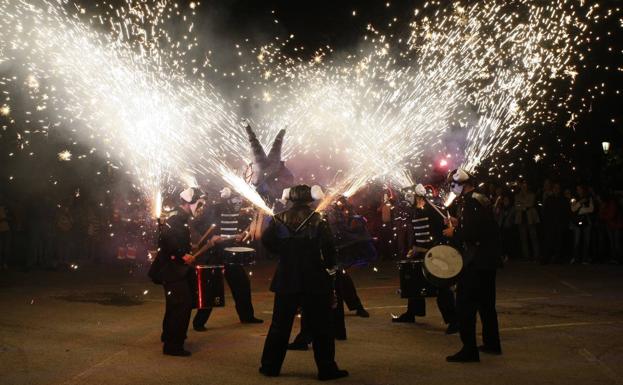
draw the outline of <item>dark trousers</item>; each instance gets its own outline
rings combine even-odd
[[[336,274],[335,286],[335,290],[337,305],[333,312],[333,325],[335,337],[339,339],[346,339],[346,331],[344,315],[344,303],[351,310],[356,310],[364,307],[359,298],[352,278],[344,270],[339,270]],[[301,328],[299,333],[295,338],[294,342],[299,343],[311,343],[311,334],[308,327],[308,324],[304,310],[301,315]]]
[[[336,290],[336,300],[337,304],[336,308],[332,310],[333,334],[336,339],[344,340],[347,338],[346,331],[344,313],[344,301],[340,294]],[[300,344],[308,344],[312,342],[312,336],[308,319],[309,318],[302,309],[300,321],[301,323],[299,332],[293,341],[293,343]]]
[[[456,308],[454,294],[450,288],[440,288],[438,291],[438,295],[436,301],[440,312],[446,324],[456,323],[457,321]],[[414,316],[426,316],[426,303],[424,297],[408,298],[407,314]]]
[[[546,248],[546,252],[542,260],[543,263],[560,262],[562,258],[563,238],[564,232],[566,226],[561,226],[556,224],[546,223],[544,226],[545,242]]]
[[[164,284],[165,299],[166,303],[161,340],[165,343],[165,348],[174,349],[181,349],[185,340],[192,309],[192,296],[190,282],[185,280]]]
[[[272,320],[265,343],[261,360],[262,367],[272,371],[279,372],[285,357],[292,327],[294,318],[300,305],[307,319],[307,325],[312,339],[315,361],[319,372],[328,372],[336,370],[337,366],[334,360],[335,352],[331,305],[331,299],[329,294],[300,294],[276,293],[275,296]]]
[[[254,311],[251,299],[251,284],[243,265],[230,264],[232,265],[226,265],[224,276],[230,288],[234,300],[237,313],[241,322],[250,321],[254,316]],[[205,325],[211,314],[213,308],[207,308],[198,310],[193,320],[193,326],[197,327]]]
[[[0,268],[8,264],[9,259],[11,250],[11,231],[0,232]]]
[[[347,306],[350,311],[355,310],[363,308],[360,298],[359,298],[353,281],[349,274],[343,270],[339,270],[336,275],[335,287],[339,297],[343,298],[343,301]]]
[[[463,272],[457,286],[457,312],[458,316],[460,337],[463,344],[463,348],[470,351],[476,351],[477,347],[476,338],[476,314],[479,313],[482,325],[482,336],[484,345],[494,348],[500,348],[500,341],[497,314],[495,305],[496,297],[496,269],[476,269],[472,267],[468,267]]]

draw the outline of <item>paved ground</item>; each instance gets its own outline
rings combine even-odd
[[[428,301],[429,316],[414,325],[391,324],[390,313],[401,313],[406,303],[397,296],[397,273],[393,264],[381,264],[377,273],[368,269],[353,272],[360,295],[370,311],[371,319],[347,316],[348,341],[337,343],[337,362],[351,373],[351,377],[336,382],[346,384],[427,384],[623,384],[623,268],[618,266],[540,266],[528,263],[512,263],[499,274],[498,300],[504,355],[500,357],[482,356],[480,364],[447,364],[443,358],[459,348],[459,336],[444,336],[440,316],[432,299]],[[161,288],[145,280],[144,273],[111,266],[99,269],[83,267],[71,272],[1,273],[0,282],[0,384],[23,384],[291,384],[316,383],[312,352],[289,352],[280,379],[267,379],[257,373],[262,346],[268,325],[240,325],[229,296],[227,308],[214,310],[207,333],[190,332],[187,345],[194,355],[189,358],[166,357],[161,354],[159,330],[163,308]],[[267,290],[272,265],[257,266],[253,271],[254,303],[258,317],[269,320],[273,298]]]

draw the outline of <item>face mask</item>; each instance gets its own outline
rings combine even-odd
[[[450,188],[451,186],[451,192],[453,192],[456,196],[460,196],[463,190],[463,185],[459,184],[455,182],[452,182]]]
[[[198,200],[198,201],[190,205],[191,214],[194,218],[201,207],[202,207],[204,203],[202,200]]]
[[[415,195],[413,194],[407,194],[405,195],[405,199],[409,204],[413,205],[415,202]]]

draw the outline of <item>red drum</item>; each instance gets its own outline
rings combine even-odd
[[[224,289],[224,282],[223,278],[224,274],[224,265],[196,265],[197,286],[197,308],[202,309],[216,307],[221,307],[225,306]]]

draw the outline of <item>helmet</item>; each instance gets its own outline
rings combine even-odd
[[[289,201],[301,203],[310,203],[316,200],[324,199],[324,194],[321,187],[317,185],[310,187],[307,185],[298,185],[283,190],[282,201]]]
[[[232,192],[230,188],[229,187],[225,187],[221,190],[220,191],[220,197],[224,199],[229,199],[231,196]]]
[[[426,188],[421,184],[417,184],[414,191],[416,196],[423,197],[425,197],[427,194]]]
[[[201,190],[194,187],[190,187],[180,193],[180,198],[182,202],[190,204],[191,215],[195,216],[199,208],[202,207],[205,202],[203,198],[205,196]]]
[[[471,182],[473,178],[468,172],[463,169],[458,169],[454,170],[450,173],[448,177],[448,181],[450,185],[450,190],[457,196],[461,195],[465,183]]]

